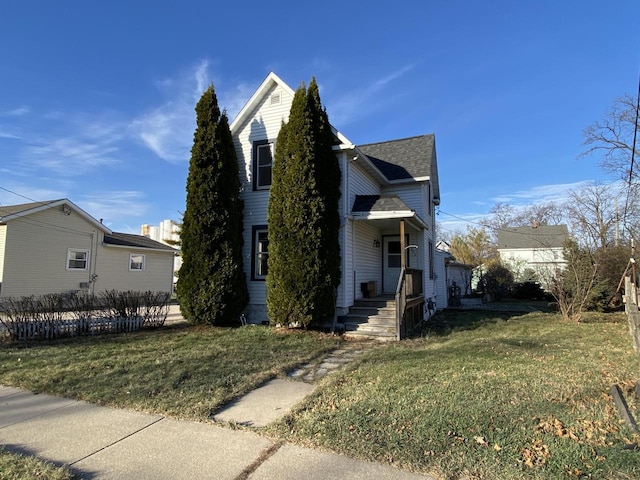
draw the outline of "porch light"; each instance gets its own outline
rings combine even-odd
[[[376,248],[380,248],[380,242],[377,238],[373,240],[373,247]]]

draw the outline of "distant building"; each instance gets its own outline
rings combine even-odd
[[[516,276],[524,274],[526,270],[531,270],[542,276],[551,271],[566,264],[563,254],[564,243],[569,239],[568,225],[559,225],[543,226],[533,225],[535,226],[503,228],[498,231],[498,251],[502,262],[510,267]]]
[[[157,226],[146,224],[141,225],[141,235],[147,237],[152,240],[168,245],[180,250],[179,240],[180,242],[180,226],[178,222],[170,219],[164,220]],[[177,281],[177,274],[182,264],[182,259],[181,255],[176,255],[174,261],[174,286]]]
[[[145,236],[151,239],[162,243],[169,244],[179,242],[180,238],[179,233],[180,228],[178,223],[174,220],[167,219],[160,222],[159,226],[155,226],[147,224],[143,224],[141,227],[141,235]]]

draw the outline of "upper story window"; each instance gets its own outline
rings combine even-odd
[[[141,254],[130,254],[129,266],[129,270],[132,271],[142,271],[144,270],[145,260],[145,255]]]
[[[67,270],[71,270],[86,271],[89,265],[89,250],[81,249],[77,249],[69,248],[67,254],[67,262],[66,266]]]
[[[268,189],[271,185],[272,177],[273,151],[273,143],[267,140],[253,142],[253,156],[254,190]]]

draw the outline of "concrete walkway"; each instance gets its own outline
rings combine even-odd
[[[41,394],[35,395],[30,392],[0,385],[0,443],[8,450],[30,455],[68,466],[83,479],[302,479],[309,480],[332,479],[380,479],[403,480],[432,478],[413,474],[386,465],[352,459],[344,456],[287,444],[279,444],[250,431],[223,428],[214,424],[172,420],[161,416],[97,406],[83,402]]]

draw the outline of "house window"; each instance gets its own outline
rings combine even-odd
[[[130,254],[129,266],[129,270],[132,271],[142,271],[144,270],[145,260],[145,255],[139,254]]]
[[[81,249],[75,249],[69,248],[67,254],[67,270],[87,271],[88,268],[89,260],[89,250]]]
[[[253,229],[252,254],[252,280],[263,280],[266,278],[268,270],[268,258],[269,244],[267,228],[266,226],[254,226]]]
[[[273,147],[273,143],[266,140],[254,142],[253,147],[254,182],[254,190],[267,189],[270,187],[272,179]]]

